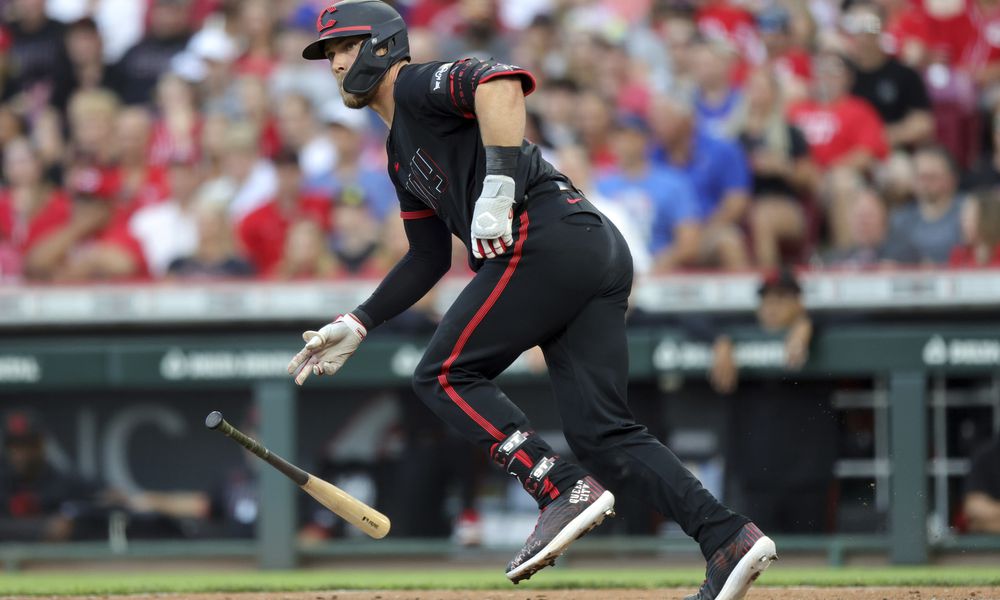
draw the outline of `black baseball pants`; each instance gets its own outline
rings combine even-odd
[[[492,381],[524,351],[538,344],[543,349],[567,441],[580,462],[612,491],[625,479],[638,481],[644,497],[661,513],[675,520],[689,536],[697,540],[706,559],[748,521],[720,504],[661,442],[635,421],[627,404],[628,365],[625,314],[632,281],[632,259],[622,236],[612,224],[578,193],[551,191],[525,200],[514,217],[515,246],[502,256],[486,261],[445,315],[413,376],[415,392],[434,412],[478,446],[493,454],[499,444],[516,431],[532,431],[526,416]],[[536,497],[542,507],[575,484],[587,471],[569,461],[558,459]],[[553,450],[543,440],[532,434],[507,468],[522,481],[542,458],[553,457]]]

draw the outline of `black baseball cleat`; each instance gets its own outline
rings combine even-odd
[[[775,544],[769,537],[765,536],[755,524],[747,523],[729,541],[716,551],[708,562],[705,580],[696,594],[685,598],[685,600],[742,600],[755,580],[777,557]]]
[[[614,516],[614,496],[589,475],[578,481],[572,490],[562,494],[542,510],[533,532],[527,539],[522,549],[508,565],[506,575],[509,580],[515,584],[528,579],[536,572],[555,563],[556,558],[561,555],[572,542],[602,523],[605,517]]]

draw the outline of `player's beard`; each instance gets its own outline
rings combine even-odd
[[[378,89],[378,85],[368,92],[360,95],[348,92],[344,89],[342,80],[338,80],[342,99],[344,104],[349,108],[356,109],[360,109],[369,105],[374,98]]]

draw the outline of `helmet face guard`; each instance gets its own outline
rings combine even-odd
[[[316,25],[319,38],[304,49],[302,55],[307,60],[325,60],[325,47],[328,40],[347,37],[367,36],[360,46],[356,60],[343,81],[343,90],[351,94],[364,95],[372,92],[394,63],[410,58],[405,22],[394,9],[380,0],[344,0],[324,9],[318,17]]]

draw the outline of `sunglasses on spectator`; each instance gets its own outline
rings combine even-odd
[[[878,16],[871,14],[856,14],[845,16],[842,21],[842,26],[845,32],[852,35],[868,34],[873,35],[881,34],[881,21]]]

